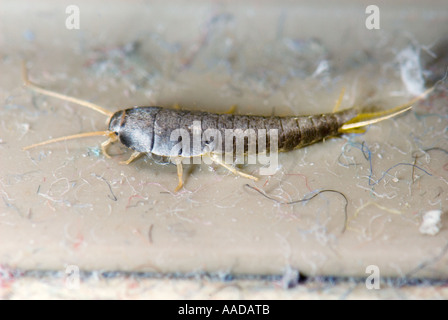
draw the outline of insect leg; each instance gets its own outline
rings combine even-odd
[[[141,152],[135,151],[135,153],[134,151],[128,160],[119,162],[120,164],[127,165],[131,163],[133,161],[138,158],[145,153]]]
[[[183,172],[182,159],[179,157],[175,159],[175,161],[177,168],[177,172],[179,183],[178,181],[178,185],[175,189],[175,192],[178,192],[183,186]]]
[[[230,165],[225,164],[219,156],[215,154],[210,154],[210,157],[212,161],[222,166],[233,173],[234,174],[239,175],[243,177],[257,181],[258,181],[258,178],[254,176],[247,174],[238,170],[233,167],[229,166]]]
[[[333,113],[337,112],[342,102],[343,97],[345,93],[345,88],[343,87],[340,94],[338,99],[333,109]]]
[[[223,114],[234,114],[237,108],[237,105],[233,105],[229,108],[230,109]]]
[[[101,148],[102,152],[107,158],[111,158],[112,157],[108,154],[107,149],[111,143],[113,143],[117,141],[118,139],[115,133],[110,133],[109,135],[109,139],[105,141],[101,144]]]

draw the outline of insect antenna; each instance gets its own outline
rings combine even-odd
[[[84,100],[79,99],[62,94],[49,90],[43,88],[31,82],[28,77],[28,74],[25,62],[22,62],[22,74],[24,85],[34,91],[48,96],[57,98],[62,100],[71,102],[88,108],[94,110],[107,116],[111,118],[114,113],[102,107]],[[90,132],[61,137],[52,139],[24,147],[23,150],[26,150],[45,145],[52,143],[74,139],[95,136],[107,136],[111,137],[114,133],[110,131],[97,131],[95,132]]]
[[[74,139],[89,137],[94,136],[111,136],[113,133],[109,131],[97,131],[95,132],[91,132],[83,133],[67,136],[65,136],[57,138],[52,139],[38,143],[27,146],[22,149],[26,150],[45,145],[57,142],[69,140]]]
[[[33,83],[29,80],[26,66],[25,62],[22,62],[22,74],[24,85],[28,87],[34,91],[42,94],[60,99],[66,101],[72,102],[83,106],[91,109],[108,116],[110,118],[114,113],[102,107],[84,100],[79,99],[62,94],[49,90],[43,88]]]

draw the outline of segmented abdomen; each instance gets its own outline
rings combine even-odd
[[[242,115],[218,114],[205,112],[176,110],[157,107],[139,107],[125,110],[125,115],[119,114],[112,116],[110,129],[116,131],[118,121],[120,129],[119,134],[121,142],[130,148],[140,152],[153,153],[162,156],[172,156],[174,150],[184,157],[198,156],[208,152],[233,151],[226,148],[226,142],[236,151],[235,144],[238,140],[238,134],[246,135],[255,134],[257,153],[259,150],[258,138],[261,136],[267,140],[267,149],[270,148],[271,138],[269,134],[271,129],[276,130],[278,137],[278,149],[286,151],[312,144],[328,137],[337,135],[340,127],[356,115],[356,111],[351,109],[335,113],[307,116],[273,117]],[[184,139],[189,140],[189,148],[184,146],[179,150],[179,142]],[[248,145],[249,137],[242,140],[244,144],[244,152],[248,151]],[[215,139],[216,133],[222,138],[219,144]],[[215,134],[207,135],[206,132]],[[111,124],[115,122],[115,127]]]

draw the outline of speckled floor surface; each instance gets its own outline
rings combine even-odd
[[[342,88],[346,88],[341,108],[357,105],[374,105],[384,110],[412,99],[402,73],[406,60],[396,58],[405,50],[425,56],[446,31],[439,27],[448,25],[448,7],[441,1],[431,1],[431,5],[379,3],[381,22],[379,31],[365,28],[367,2],[344,2],[324,6],[318,1],[279,5],[267,2],[239,4],[173,1],[168,5],[158,2],[147,4],[123,2],[80,1],[80,30],[69,30],[65,27],[67,2],[2,1],[0,8],[0,182],[0,264],[5,268],[64,271],[68,265],[85,270],[105,270],[165,272],[216,272],[254,274],[282,274],[292,269],[308,275],[366,276],[366,267],[376,265],[384,276],[444,278],[448,275],[447,168],[447,91],[443,87],[400,117],[370,126],[365,134],[344,135],[306,148],[279,155],[279,168],[273,176],[262,176],[258,183],[234,176],[215,166],[201,165],[187,168],[185,189],[174,193],[177,180],[175,166],[163,166],[145,157],[126,167],[117,163],[131,154],[118,144],[111,149],[112,159],[105,158],[98,150],[103,138],[91,138],[55,144],[25,152],[20,148],[46,139],[82,132],[104,130],[105,117],[90,110],[30,92],[21,86],[20,63],[26,59],[32,80],[48,88],[97,103],[113,111],[136,105],[159,105],[168,107],[178,104],[187,109],[224,112],[234,104],[240,114],[298,115],[331,112]],[[434,237],[419,232],[423,214],[430,210],[442,210],[440,230]],[[342,193],[347,199],[347,213],[343,195],[326,192],[305,203],[290,205],[278,203],[307,198],[319,191],[332,189]],[[260,166],[248,165],[240,170],[257,175]],[[245,185],[257,188],[278,201],[269,199]]]

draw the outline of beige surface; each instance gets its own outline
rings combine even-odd
[[[129,276],[121,276],[110,279],[102,278],[97,273],[88,278],[83,280],[78,288],[74,289],[67,288],[64,277],[21,277],[4,283],[0,288],[0,299],[152,299],[176,299],[189,300],[200,299],[223,300],[260,300],[273,299],[292,300],[317,299],[448,299],[448,289],[445,283],[422,283],[418,285],[405,285],[398,282],[390,282],[382,283],[380,290],[367,290],[363,281],[348,280],[340,282],[316,280],[285,290],[281,279],[277,280],[238,280],[222,282],[206,277],[198,277],[194,279],[164,279],[144,278]]]
[[[367,265],[379,265],[382,275],[447,277],[448,222],[444,213],[441,231],[435,236],[421,235],[418,230],[423,212],[434,209],[447,210],[447,155],[441,151],[421,151],[433,147],[448,149],[446,92],[438,92],[406,115],[370,127],[365,135],[349,135],[279,156],[281,166],[276,174],[253,183],[217,168],[204,165],[192,168],[183,190],[177,194],[172,192],[177,183],[175,168],[143,159],[127,167],[117,163],[130,155],[120,146],[113,147],[114,159],[107,159],[97,152],[101,137],[61,143],[25,153],[21,147],[53,137],[104,129],[104,117],[81,107],[31,93],[20,86],[20,60],[28,59],[32,80],[49,88],[89,100],[113,110],[135,105],[171,105],[178,103],[187,108],[221,112],[236,103],[239,113],[287,115],[330,112],[343,86],[347,88],[343,108],[358,103],[376,102],[386,109],[411,99],[400,79],[396,53],[410,45],[429,46],[447,31],[442,28],[448,21],[447,6],[440,0],[425,4],[381,6],[381,30],[369,31],[364,26],[366,2],[353,5],[344,2],[323,8],[317,2],[281,6],[268,3],[248,5],[173,2],[169,5],[119,2],[105,6],[98,2],[80,2],[81,30],[67,30],[64,26],[66,5],[62,2],[32,2],[2,1],[0,8],[0,97],[3,104],[0,110],[0,264],[14,268],[63,270],[69,264],[85,269],[170,272],[202,271],[269,274],[295,269],[307,274],[364,275]],[[342,234],[345,203],[341,195],[326,193],[305,204],[283,205],[276,203],[244,187],[247,182],[284,202],[311,196],[313,190],[336,189],[348,197],[348,229]],[[372,181],[382,180],[374,186],[369,185],[370,165],[359,148],[363,143],[372,151]],[[311,77],[319,61],[325,58],[331,63],[330,72]],[[414,163],[413,152],[420,155],[416,163],[431,175],[407,165],[400,165],[383,174],[397,163]],[[242,170],[257,174],[258,166],[246,166]],[[141,46],[134,52],[129,44],[139,40]]]

